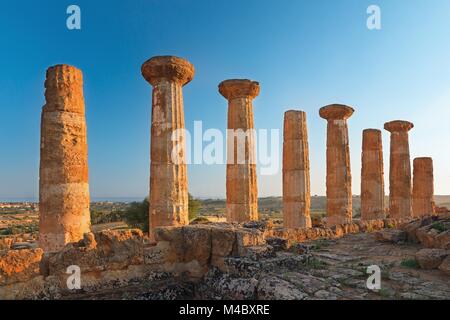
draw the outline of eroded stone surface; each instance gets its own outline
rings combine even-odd
[[[352,221],[352,198],[351,175],[348,132],[347,120],[353,114],[354,109],[348,106],[335,104],[327,106],[321,108],[319,112],[320,116],[327,120],[327,180],[326,184],[327,188],[327,225],[332,226],[340,224],[349,223]]]
[[[310,175],[309,154],[306,112],[291,110],[286,112],[284,117],[283,152],[283,220],[285,228],[311,228],[310,205],[311,207],[310,190]]]
[[[433,167],[433,163],[432,158],[415,158],[413,162],[413,180],[412,203],[412,213],[414,217],[421,217],[426,215],[430,215],[434,213],[434,188]]]
[[[384,210],[384,174],[383,161],[382,142],[381,131],[376,129],[367,129],[363,131],[362,154],[361,185],[361,220],[383,219],[385,217]]]
[[[410,156],[408,132],[414,127],[413,124],[407,121],[396,120],[384,124],[384,128],[391,133],[390,144],[390,162],[389,179],[390,185],[389,208],[390,218],[401,219],[410,218],[412,215],[411,192],[412,194],[411,177],[411,171]]]
[[[41,126],[39,199],[40,216],[39,227],[39,245],[47,252],[54,252],[60,250],[68,243],[82,239],[84,233],[90,231],[90,202],[88,178],[88,157],[82,72],[77,68],[66,65],[57,65],[48,69],[45,84],[45,93],[46,103],[42,109]]]
[[[259,83],[254,81],[243,79],[233,79],[231,80],[226,80],[219,84],[219,91],[228,101],[227,152],[226,195],[227,195],[226,214],[228,222],[243,222],[247,221],[258,220],[258,199],[255,148],[255,138],[253,112],[253,99],[258,95],[260,90]]]
[[[141,69],[143,77],[153,86],[152,101],[151,148],[150,188],[149,203],[149,219],[150,237],[154,239],[154,231],[157,226],[181,226],[189,223],[188,214],[188,190],[184,127],[184,112],[182,87],[193,79],[194,73],[194,66],[182,58],[170,56],[160,56],[151,58],[143,64]]]

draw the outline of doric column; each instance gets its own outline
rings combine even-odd
[[[307,127],[306,112],[291,110],[284,113],[283,154],[283,219],[285,228],[311,228],[310,205],[310,178],[309,155]]]
[[[60,250],[68,243],[78,241],[83,238],[83,234],[90,231],[90,202],[88,178],[88,157],[82,72],[77,68],[66,65],[57,65],[48,69],[45,84],[45,93],[46,103],[42,109],[41,123],[39,202],[40,219],[39,224],[39,245],[46,252],[55,252]]]
[[[413,217],[420,217],[426,215],[430,215],[434,213],[434,192],[433,163],[432,158],[426,157],[420,158],[415,158],[413,162],[413,182],[412,205]]]
[[[259,93],[260,88],[258,82],[247,80],[236,79],[223,81],[219,86],[219,91],[228,101],[228,119],[227,142],[227,168],[226,183],[227,205],[227,221],[232,222],[242,222],[254,220],[258,220],[258,207],[255,148],[255,138],[253,112],[253,106],[252,101]]]
[[[361,220],[385,219],[384,208],[384,175],[383,162],[382,139],[381,130],[375,129],[367,129],[363,131],[362,154],[361,187]]]
[[[410,156],[408,136],[408,132],[413,128],[413,124],[407,121],[395,120],[384,124],[384,128],[391,133],[390,152],[390,170],[389,174],[390,182],[389,208],[390,216],[391,218],[400,219],[411,218],[411,171]]]
[[[191,81],[194,75],[194,66],[186,60],[172,56],[160,56],[151,58],[142,65],[142,76],[153,86],[152,101],[151,147],[150,185],[149,204],[149,223],[150,239],[154,237],[154,228],[161,226],[177,226],[189,224],[188,213],[188,193],[185,137],[184,132],[185,126],[182,87]]]
[[[328,106],[322,107],[319,112],[320,116],[327,120],[327,174],[326,178],[327,194],[327,224],[330,226],[352,222],[352,199],[351,176],[347,119],[353,114],[354,109],[344,105],[334,104]]]

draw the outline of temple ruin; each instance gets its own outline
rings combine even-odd
[[[434,189],[433,166],[433,162],[432,158],[428,157],[423,157],[419,158],[415,158],[413,162],[413,181],[412,204],[412,211],[413,217],[420,217],[434,213]]]
[[[39,245],[46,252],[53,252],[61,250],[68,243],[75,242],[83,238],[84,234],[90,231],[90,200],[88,178],[88,157],[82,72],[77,68],[66,65],[56,65],[47,70],[45,85],[45,94],[46,104],[42,107],[41,128],[39,189],[40,220],[39,225]]]
[[[91,231],[90,225],[87,144],[82,72],[71,65],[59,65],[48,68],[45,84],[46,103],[42,109],[41,130],[39,195],[40,199],[39,246],[26,245],[19,250],[12,248],[13,239],[0,239],[0,299],[57,299],[71,297],[73,293],[67,284],[69,266],[80,266],[83,287],[80,294],[95,295],[101,289],[112,295],[123,287],[127,298],[130,291],[139,299],[193,298],[264,299],[268,298],[291,299],[352,298],[349,292],[357,293],[366,280],[360,266],[373,265],[372,256],[363,253],[371,252],[390,260],[382,268],[395,268],[389,282],[400,281],[401,298],[450,296],[450,290],[442,289],[440,275],[436,276],[438,287],[430,289],[428,277],[415,292],[416,296],[410,296],[408,273],[398,275],[401,255],[391,254],[391,250],[402,250],[408,241],[415,244],[400,253],[414,254],[420,269],[438,269],[450,275],[450,229],[450,212],[436,213],[434,209],[433,162],[431,158],[415,158],[412,188],[408,133],[413,127],[412,123],[400,120],[385,123],[384,128],[391,133],[390,158],[390,193],[389,212],[385,212],[382,137],[381,129],[363,130],[361,180],[361,218],[352,219],[352,188],[347,121],[355,111],[347,105],[334,104],[320,108],[319,115],[327,121],[326,161],[327,215],[325,220],[311,222],[310,167],[306,112],[291,110],[284,113],[282,184],[283,188],[283,224],[270,218],[259,221],[253,110],[253,100],[260,92],[259,82],[241,79],[226,80],[219,84],[219,93],[228,100],[226,199],[227,222],[197,222],[189,225],[188,210],[188,191],[183,97],[182,90],[194,77],[194,66],[184,59],[172,56],[157,56],[142,64],[142,75],[153,87],[152,99],[149,234],[133,229]],[[345,237],[338,254],[310,243],[315,240],[337,242]],[[346,252],[355,250],[360,263],[355,269],[354,257]],[[140,287],[138,291],[128,290],[127,286]],[[364,237],[363,233],[373,233],[374,237]],[[358,247],[346,241],[358,241]],[[393,259],[397,259],[395,266],[390,265]]]
[[[385,195],[384,188],[384,172],[383,161],[382,138],[381,130],[375,129],[363,129],[362,154],[361,181],[361,219],[365,220],[380,219],[385,218],[384,207],[384,199]]]
[[[255,148],[255,139],[253,109],[253,99],[259,95],[260,89],[258,82],[245,79],[234,79],[221,82],[219,86],[219,93],[228,100],[227,153],[226,186],[226,213],[227,221],[232,222],[241,222],[258,220],[258,199]]]
[[[319,111],[319,115],[323,118],[327,120],[327,147],[326,152],[327,166],[326,184],[327,206],[327,225],[331,226],[348,223],[352,222],[352,190],[348,129],[347,120],[353,113],[355,109],[344,105],[335,104],[322,107]]]
[[[153,86],[152,101],[151,148],[149,211],[149,221],[150,237],[153,238],[155,228],[161,226],[181,226],[189,223],[188,212],[188,191],[187,172],[184,130],[184,112],[182,88],[194,78],[194,66],[186,60],[172,56],[158,56],[150,59],[142,65],[142,76]]]
[[[284,113],[283,152],[283,223],[286,228],[311,228],[310,206],[311,204],[310,193],[310,178],[308,138],[307,130],[306,113],[302,111],[291,110]]]
[[[411,194],[412,190],[411,181],[411,169],[408,132],[415,126],[411,122],[405,121],[398,120],[385,123],[384,128],[391,133],[390,142],[390,159],[389,182],[390,183],[389,206],[390,217],[400,219],[410,218],[412,214]]]

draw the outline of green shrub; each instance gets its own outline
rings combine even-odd
[[[418,262],[414,259],[406,259],[401,262],[401,266],[405,267],[410,268],[416,269],[420,267],[419,266]]]
[[[443,223],[439,222],[434,222],[431,226],[431,228],[436,230],[440,233],[447,231],[448,229]]]

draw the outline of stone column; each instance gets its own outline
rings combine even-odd
[[[415,158],[413,162],[413,182],[412,203],[413,217],[420,217],[426,215],[430,215],[434,213],[434,192],[433,163],[432,158],[426,157],[421,158]]]
[[[227,207],[226,212],[228,222],[243,222],[247,221],[258,220],[258,206],[255,148],[253,109],[252,101],[259,93],[260,88],[258,82],[247,80],[240,80],[236,79],[223,81],[219,86],[219,91],[228,101],[228,119],[227,142],[227,170],[226,181]]]
[[[283,219],[285,228],[311,228],[310,205],[310,178],[309,155],[306,113],[302,111],[291,110],[284,113],[283,154]]]
[[[39,187],[39,209],[40,213],[39,230],[39,245],[46,252],[55,252],[60,250],[68,243],[78,241],[83,238],[84,233],[90,232],[90,200],[88,178],[88,157],[82,72],[77,68],[66,65],[57,65],[47,70],[45,85],[45,95],[46,103],[43,107],[41,118],[40,172]]]
[[[362,154],[361,187],[361,219],[366,220],[385,219],[384,208],[384,175],[383,162],[382,139],[381,130],[375,129],[367,129],[363,131]]]
[[[348,223],[352,221],[352,199],[351,176],[348,131],[347,119],[353,114],[354,109],[344,105],[334,104],[328,106],[322,107],[319,112],[320,116],[327,120],[327,175],[326,179],[327,193],[327,225],[331,226]]]
[[[390,184],[389,206],[390,218],[400,219],[411,218],[411,173],[410,156],[408,136],[408,132],[413,128],[413,124],[407,121],[396,120],[384,124],[384,128],[391,133],[390,152],[390,170],[389,174]]]
[[[191,81],[194,75],[194,66],[186,60],[172,56],[158,56],[150,59],[143,64],[141,69],[143,77],[153,86],[152,103],[151,148],[150,186],[149,201],[149,221],[150,239],[154,237],[154,228],[161,226],[181,226],[189,223],[188,212],[188,195],[187,168],[185,156],[184,113],[182,87]]]

